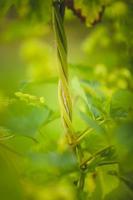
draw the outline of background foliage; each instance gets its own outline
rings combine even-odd
[[[133,200],[133,137],[132,133],[133,129],[133,79],[132,70],[133,58],[132,54],[133,50],[133,33],[132,29],[133,21],[133,4],[131,0],[75,0],[73,11],[66,8],[65,23],[65,28],[68,41],[68,57],[70,86],[73,102],[73,126],[83,152],[83,168],[85,164],[84,173],[86,177],[83,191],[79,191],[76,186],[80,171],[76,158],[67,144],[62,127],[57,95],[57,87],[58,77],[55,41],[53,31],[51,19],[52,11],[52,4],[51,0],[44,1],[26,0],[0,0],[0,65],[0,198],[3,200],[16,200],[20,199],[35,200],[54,200],[58,199],[67,200],[85,199],[94,200]],[[77,10],[79,11],[78,17],[74,15]]]

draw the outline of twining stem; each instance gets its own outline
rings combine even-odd
[[[58,0],[57,2],[57,0],[53,2],[53,23],[55,32],[57,47],[58,57],[59,61],[58,68],[59,77],[58,92],[59,101],[61,113],[61,117],[62,117],[66,135],[68,140],[68,144],[72,145],[74,138],[74,130],[72,124],[72,103],[69,89],[68,74],[67,54],[67,44],[66,37],[64,29],[63,22],[65,8],[64,1]]]
[[[65,134],[67,138],[68,143],[72,148],[73,152],[75,153],[77,157],[77,161],[79,162],[79,167],[81,162],[82,157],[82,153],[80,148],[80,144],[76,145],[74,145],[76,140],[72,123],[72,102],[69,87],[68,72],[67,53],[67,42],[63,23],[65,8],[65,4],[64,0],[54,0],[53,3],[53,23],[56,39],[57,48],[59,64],[58,65],[59,80],[58,89],[59,105],[60,103],[61,116],[64,126]],[[78,186],[82,190],[84,186],[84,177],[81,171],[81,175],[79,179]]]

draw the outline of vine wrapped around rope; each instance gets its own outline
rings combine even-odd
[[[72,145],[73,144],[74,136],[74,131],[72,125],[72,103],[70,95],[68,77],[68,73],[67,54],[67,44],[66,37],[63,24],[63,21],[65,9],[64,1],[60,0],[55,0],[57,1],[53,1],[53,20],[55,32],[57,47],[59,62],[60,62],[58,66],[59,76],[58,94],[59,98],[60,107],[61,111],[61,115],[65,129],[66,135],[68,140],[68,144]]]

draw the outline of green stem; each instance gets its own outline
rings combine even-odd
[[[83,138],[84,140],[84,137],[93,131],[95,130],[92,128],[87,128],[86,130],[81,133],[78,137],[76,141],[78,144]],[[106,120],[104,120],[100,122],[99,125],[103,125],[101,124],[105,123]]]
[[[57,48],[59,64],[58,63],[59,82],[58,89],[59,105],[60,103],[61,116],[64,126],[65,134],[67,138],[68,144],[72,147],[73,151],[77,158],[79,165],[80,166],[82,155],[81,149],[79,143],[77,146],[76,141],[76,139],[75,132],[73,128],[72,121],[72,102],[69,88],[68,73],[67,53],[67,42],[64,27],[63,22],[65,10],[65,2],[62,0],[57,0],[53,1],[53,23],[56,39]],[[81,176],[79,180],[79,187],[82,188],[83,188],[83,176],[81,172]]]
[[[80,176],[77,186],[80,190],[83,190],[84,189],[85,179],[86,174],[82,171],[81,172]]]

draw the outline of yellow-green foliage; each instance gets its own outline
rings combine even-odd
[[[65,12],[63,10],[64,5],[63,0],[49,0],[45,1],[39,0],[0,0],[0,114],[0,200],[7,200],[110,200],[133,200],[133,93],[133,72],[132,68],[133,62],[133,33],[132,29],[133,23],[132,0],[73,0],[73,7]],[[66,0],[67,4],[72,0]],[[77,12],[77,16],[72,14]]]

